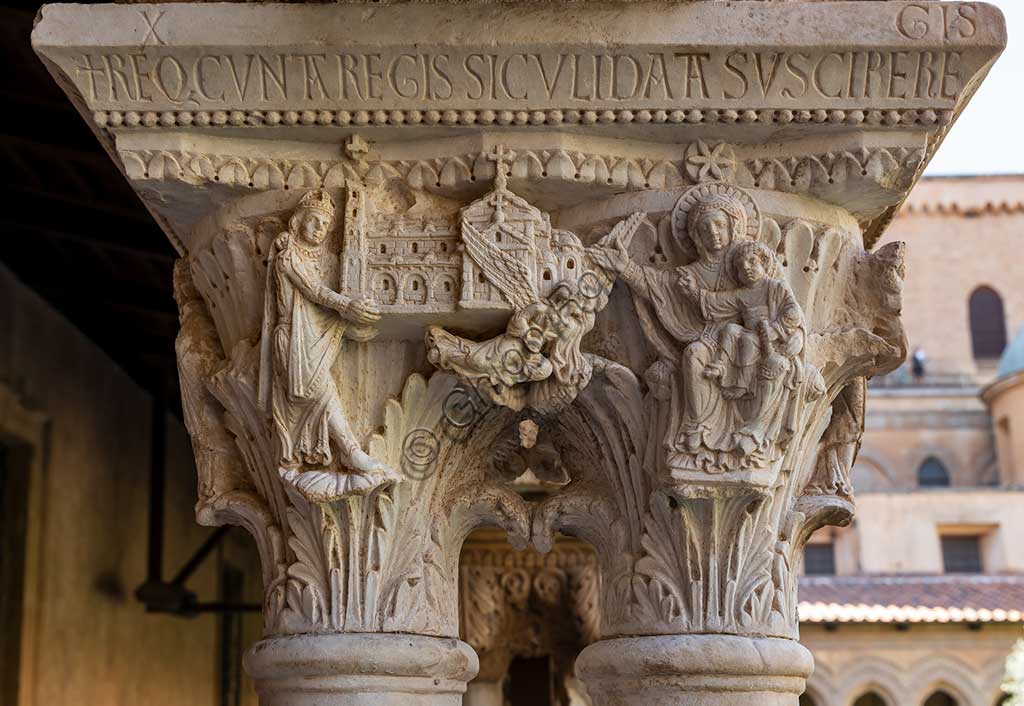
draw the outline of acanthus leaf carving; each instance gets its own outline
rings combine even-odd
[[[289,218],[263,214],[255,220],[229,224],[201,251],[176,266],[176,284],[183,325],[178,345],[186,412],[201,468],[201,510],[213,523],[234,522],[245,525],[258,539],[264,567],[266,629],[268,634],[389,631],[452,636],[457,635],[456,580],[460,542],[476,527],[486,523],[504,528],[520,547],[529,541],[529,512],[521,497],[488,477],[489,468],[475,464],[481,445],[492,444],[509,421],[500,410],[484,410],[470,437],[448,437],[443,403],[458,383],[454,377],[436,372],[428,381],[415,373],[407,379],[400,398],[384,402],[380,426],[358,450],[373,463],[369,473],[352,467],[355,433],[345,411],[335,362],[344,336],[354,328],[357,343],[373,337],[376,307],[365,303],[353,312],[358,295],[342,294],[336,284],[343,260],[330,251],[335,202],[329,192],[313,190],[303,194]],[[400,479],[392,474],[379,483],[361,480],[375,469],[405,469],[409,438],[417,431],[431,435],[437,443],[429,472]],[[366,200],[358,188],[349,190],[347,218],[357,228],[364,224],[357,209]]]
[[[495,188],[466,205],[398,182],[389,167],[371,179],[346,183],[344,217],[335,243],[309,213],[333,213],[333,195],[310,190],[291,214],[276,212],[230,225],[191,258],[213,321],[203,334],[220,340],[197,379],[218,403],[261,513],[274,560],[266,582],[269,632],[391,631],[452,636],[458,619],[454,593],[461,542],[482,523],[502,528],[514,545],[551,549],[557,532],[571,534],[594,545],[601,578],[581,583],[601,609],[587,629],[601,636],[698,632],[796,636],[795,581],[802,546],[812,529],[853,510],[842,482],[821,482],[821,471],[849,472],[856,382],[893,364],[906,349],[898,319],[902,253],[897,245],[866,254],[849,219],[822,223],[779,207],[788,196],[753,191],[710,178],[680,193],[673,208],[608,219],[576,234],[553,226],[549,216],[507,188],[516,163],[529,176],[537,166],[497,148],[485,162],[494,166]],[[288,367],[329,334],[336,322],[355,333],[351,353],[328,350],[323,359],[352,361],[368,351],[421,351],[425,327],[427,361],[442,369],[428,378],[408,376],[400,399],[382,404],[379,419],[348,419],[352,436],[295,432],[308,445],[290,468],[282,433],[293,433],[289,424],[270,426],[259,380],[302,382],[331,419],[346,402],[336,365],[317,379],[312,368]],[[296,305],[318,317],[304,346],[300,335],[268,366],[267,341]],[[508,482],[534,465],[553,486],[569,483],[532,509]],[[352,442],[378,468],[406,471],[405,477],[357,487],[351,481],[367,471],[350,468]],[[477,398],[468,428],[451,429],[449,397],[458,388]],[[657,161],[639,160],[636,168],[610,161],[608,179],[648,178]],[[472,316],[471,330],[505,331],[482,343],[448,331]],[[553,599],[563,579],[547,573],[534,589],[539,600]],[[487,171],[479,156],[448,169],[459,178]],[[409,464],[410,439],[419,435],[432,458]],[[583,158],[568,151],[550,156],[564,175]],[[282,279],[298,276],[297,294],[282,307]],[[363,301],[363,321],[345,323],[352,301]],[[442,181],[443,160],[433,160],[422,177]],[[343,462],[328,466],[320,456],[325,443]],[[512,432],[533,426],[532,444]],[[498,584],[508,597],[520,583]]]
[[[609,271],[623,273],[645,341],[622,359],[641,362],[642,378],[609,362],[559,420],[563,458],[574,481],[539,506],[534,521],[534,544],[547,549],[556,530],[594,542],[602,575],[602,636],[707,632],[796,637],[796,579],[804,543],[818,526],[848,522],[853,510],[848,474],[862,429],[864,377],[893,367],[906,351],[899,319],[902,245],[887,246],[876,253],[865,253],[853,231],[808,220],[762,213],[753,196],[730,184],[708,181],[681,197],[674,211],[629,248],[605,243],[596,258]],[[709,453],[706,434],[688,448],[685,432],[704,410],[717,415],[706,431],[718,435],[728,453]],[[681,453],[673,459],[671,444],[684,432]],[[687,453],[703,463],[686,465]]]

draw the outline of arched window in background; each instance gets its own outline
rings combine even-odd
[[[890,706],[876,692],[870,692],[860,697],[854,702],[854,706]]]
[[[969,298],[969,317],[973,354],[976,359],[998,359],[1006,347],[1007,341],[1004,309],[1002,300],[998,293],[985,285],[974,290]]]
[[[933,694],[924,702],[924,706],[959,706],[958,702],[952,697],[945,692],[940,691]]]
[[[810,695],[806,694],[801,695],[799,699],[799,706],[818,706],[816,701]]]
[[[921,465],[918,470],[918,487],[948,487],[950,484],[950,478],[946,468],[936,457],[928,457]]]

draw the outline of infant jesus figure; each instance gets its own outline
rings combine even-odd
[[[746,239],[734,243],[728,255],[728,264],[739,288],[717,292],[699,289],[694,279],[687,273],[680,278],[680,285],[697,306],[706,325],[701,337],[715,352],[702,373],[705,378],[717,381],[724,398],[741,401],[744,424],[735,434],[734,443],[745,454],[765,449],[786,426],[786,390],[795,391],[803,379],[803,366],[799,358],[804,346],[804,336],[802,311],[786,281],[775,277],[777,263],[774,253],[763,243]],[[743,325],[733,323],[738,316]]]

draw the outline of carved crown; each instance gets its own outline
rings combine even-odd
[[[298,208],[314,210],[333,218],[335,214],[335,204],[333,198],[324,189],[316,189],[303,195],[299,202]]]

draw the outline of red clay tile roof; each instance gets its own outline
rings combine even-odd
[[[1024,575],[952,575],[930,576],[913,575],[909,576],[885,576],[801,577],[799,584],[799,611],[801,621],[811,623],[840,622],[904,623],[935,622],[939,623],[974,622],[1024,622]]]

